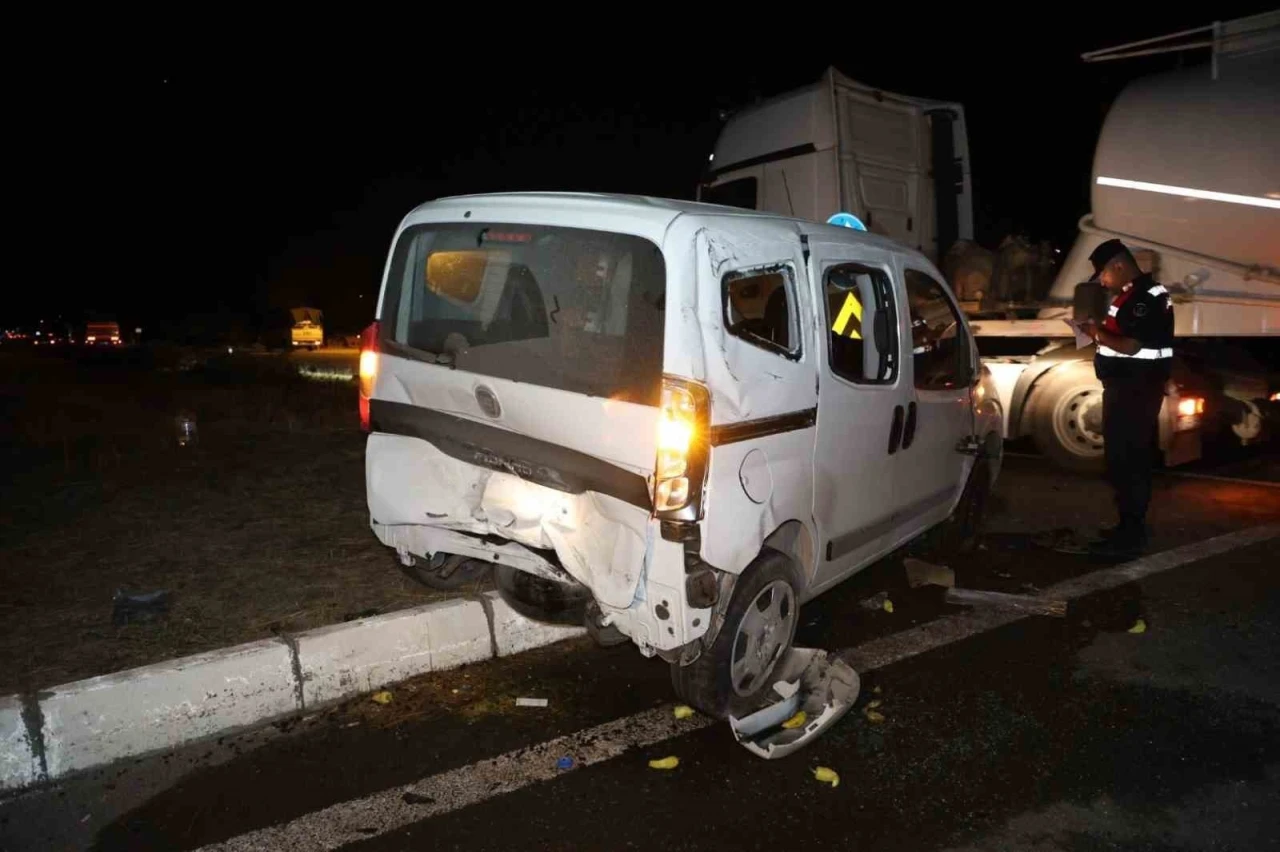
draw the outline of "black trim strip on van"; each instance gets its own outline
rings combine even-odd
[[[578,494],[588,491],[604,494],[646,510],[653,508],[646,479],[642,476],[591,456],[547,442],[419,406],[377,399],[370,401],[371,431],[417,438],[428,442],[447,455],[467,463],[509,473],[528,481],[567,493]]]
[[[816,423],[816,407],[806,410],[737,423],[711,426],[709,443],[714,447],[813,427]]]
[[[817,149],[811,142],[799,145],[740,161],[707,171],[706,179],[711,180],[728,173],[742,169],[799,156],[816,153]]]
[[[841,557],[869,543],[876,538],[886,534],[905,520],[929,511],[939,505],[948,502],[955,494],[955,488],[948,487],[920,500],[909,506],[894,512],[888,516],[867,526],[840,535],[828,541],[826,549],[826,560],[830,561]]]

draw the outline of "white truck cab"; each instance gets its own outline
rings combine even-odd
[[[858,230],[720,206],[637,197],[575,194],[499,194],[440,199],[415,208],[397,228],[374,322],[365,333],[360,372],[362,422],[367,431],[366,478],[372,529],[404,561],[478,560],[495,566],[504,595],[555,587],[588,599],[588,624],[668,660],[683,698],[711,714],[743,713],[767,691],[771,673],[790,645],[801,604],[935,526],[955,545],[967,542],[1000,463],[1001,411],[964,316],[935,266],[915,250]]]

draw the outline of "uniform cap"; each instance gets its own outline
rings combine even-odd
[[[1096,283],[1101,272],[1107,264],[1117,257],[1123,256],[1128,258],[1136,267],[1136,262],[1128,248],[1118,239],[1109,239],[1098,245],[1088,257],[1094,269],[1094,274],[1088,281]]]

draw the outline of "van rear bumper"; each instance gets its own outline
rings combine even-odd
[[[646,655],[676,650],[704,635],[711,620],[712,609],[696,609],[688,606],[684,585],[684,552],[681,545],[658,538],[655,520],[653,546],[646,565],[637,566],[645,572],[636,590],[636,597],[627,608],[619,608],[597,601],[606,620],[630,638]],[[415,524],[384,525],[371,521],[371,528],[381,542],[394,550],[424,558],[438,552],[457,554],[498,564],[510,565],[520,570],[555,581],[565,582],[576,579],[532,549],[511,541],[498,541],[441,528]]]
[[[506,565],[552,580],[572,579],[590,588],[607,622],[632,639],[644,654],[675,650],[703,636],[711,620],[711,609],[690,608],[685,591],[685,549],[682,543],[665,540],[651,511],[594,491],[571,493],[461,461],[419,438],[373,433],[366,446],[366,481],[372,529],[385,546],[420,557],[446,552]]]

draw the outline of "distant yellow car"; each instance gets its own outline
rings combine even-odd
[[[324,339],[322,326],[309,320],[303,320],[294,324],[291,333],[291,342],[293,347],[305,347],[309,349],[315,349],[323,345]]]

